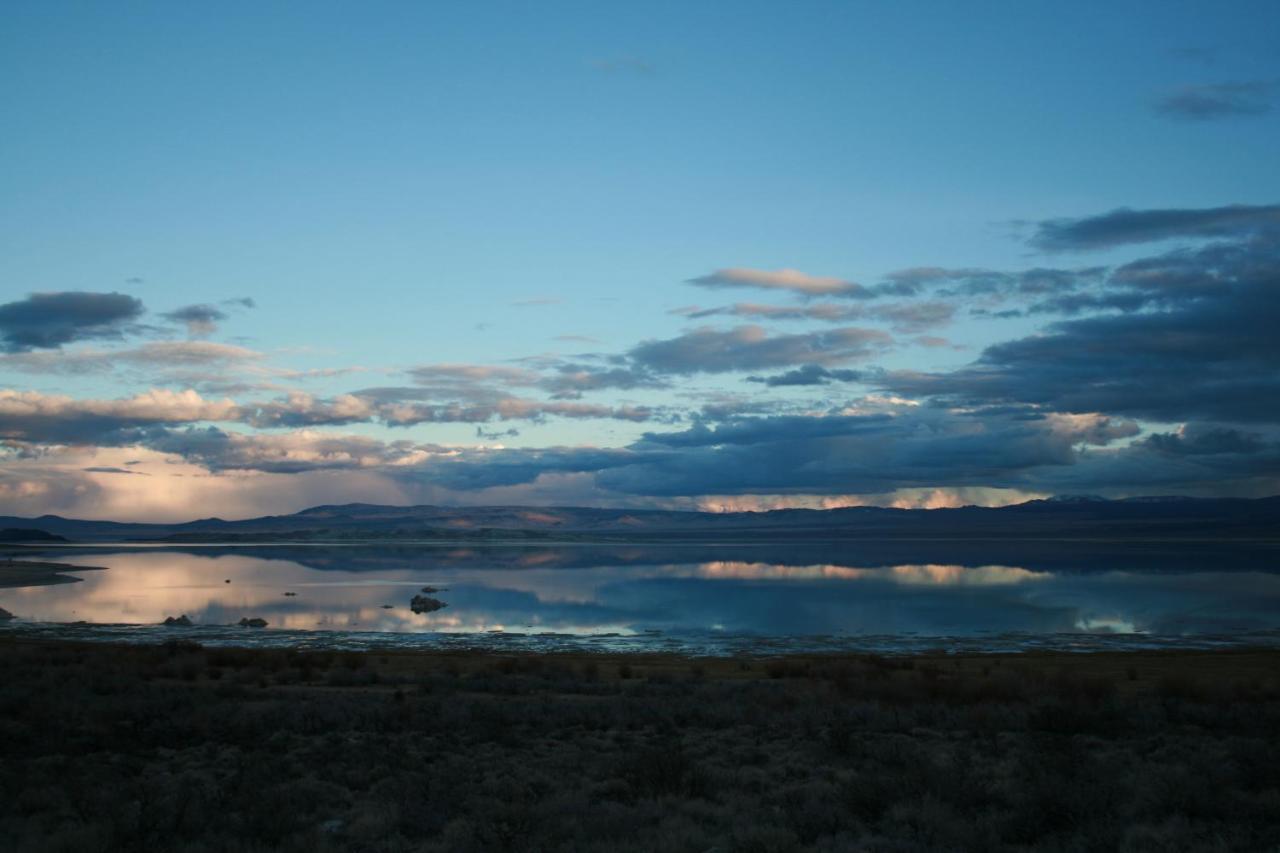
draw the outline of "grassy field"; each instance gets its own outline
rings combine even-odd
[[[702,659],[631,655],[501,655],[490,653],[348,653],[203,648],[182,640],[152,647],[40,643],[0,637],[0,838],[6,849],[40,851],[710,851],[1279,850],[1280,822],[1280,651],[951,657],[792,656],[778,659]]]

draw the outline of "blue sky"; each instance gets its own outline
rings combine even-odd
[[[492,449],[477,426],[533,460],[543,448],[644,450],[644,434],[726,426],[744,419],[885,412],[888,397],[956,415],[978,402],[900,379],[903,372],[951,375],[982,359],[986,348],[1082,319],[952,285],[946,294],[827,299],[795,286],[693,285],[720,270],[781,271],[875,287],[905,269],[1071,271],[1074,289],[1113,293],[1133,284],[1078,273],[1234,239],[1270,259],[1280,133],[1280,9],[1273,3],[954,4],[922,3],[370,4],[11,4],[0,39],[0,103],[8,120],[0,144],[0,304],[21,305],[34,293],[128,293],[145,310],[45,347],[10,343],[0,389],[82,401],[128,400],[153,388],[253,406],[302,392],[324,401],[377,388],[427,387],[413,367],[447,364],[558,372],[570,364],[646,372],[647,385],[593,389],[573,399],[585,405],[648,407],[651,418],[539,415],[389,425],[385,412],[305,424],[322,436]],[[1184,491],[1259,493],[1277,481],[1242,481],[1216,460],[1213,476],[1118,482],[1011,474],[870,477],[846,448],[847,483],[766,477],[768,492],[708,476],[707,492],[672,495],[608,488],[602,469],[576,464],[495,490],[461,489],[427,462],[396,457],[393,477],[377,462],[282,473],[194,453],[154,431],[218,430],[283,442],[300,427],[238,414],[225,420],[147,420],[148,435],[43,433],[0,408],[0,433],[8,446],[0,509],[108,514],[136,504],[140,488],[104,471],[142,453],[150,481],[177,470],[259,498],[243,504],[185,489],[136,511],[181,513],[211,499],[229,514],[323,497],[458,501],[686,502],[702,506],[722,488],[737,501],[899,500],[1039,494],[1076,484],[1119,495],[1158,485]],[[890,336],[865,351],[830,354],[831,340],[803,338],[825,367],[873,373],[805,387],[751,382],[811,363],[789,355],[737,369],[657,370],[634,353],[643,342],[683,340],[699,328],[723,335],[750,323],[769,337],[854,328]],[[997,402],[1034,407],[1037,416],[1131,418],[1136,430],[1095,444],[1094,456],[1182,430],[1234,430],[1270,447],[1269,421],[1238,411],[1096,410],[1022,395]],[[1236,205],[1254,212],[1234,228],[1174,227],[1163,241],[1125,238],[1045,247],[1044,222],[1093,220],[1114,211],[1213,211]],[[872,310],[842,320],[696,312],[744,303],[780,307],[947,303],[948,317],[910,328]],[[127,354],[154,342],[224,344],[253,354],[186,350],[183,376],[171,359]],[[188,305],[212,305],[226,317],[196,330],[162,315]],[[553,390],[528,377],[482,391],[544,402]],[[1103,320],[1214,308],[1154,299]],[[737,408],[717,421],[705,407],[731,399]],[[458,402],[436,387],[431,404]],[[1074,455],[1053,469],[1082,471]],[[465,463],[493,467],[492,451]]]

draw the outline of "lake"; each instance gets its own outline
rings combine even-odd
[[[873,651],[1151,648],[1169,646],[1280,645],[1280,561],[1274,544],[1218,544],[1169,546],[1073,543],[880,542],[876,543],[682,546],[641,545],[491,546],[424,544],[139,546],[115,545],[41,550],[41,558],[107,570],[82,572],[78,583],[0,590],[0,605],[20,617],[4,630],[69,638],[144,640],[186,635],[207,643],[347,648],[418,647],[582,648],[722,654],[766,650],[854,650]],[[409,602],[426,586],[448,606],[431,613],[414,613]],[[191,628],[160,628],[165,617],[188,615]],[[265,630],[239,627],[241,618],[266,619]]]

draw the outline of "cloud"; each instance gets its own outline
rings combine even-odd
[[[726,268],[717,270],[710,274],[691,279],[687,282],[700,287],[715,289],[732,288],[750,288],[787,291],[806,296],[842,296],[864,298],[871,295],[863,286],[853,282],[831,277],[814,276],[792,269],[784,269],[772,271],[743,268]]]
[[[268,484],[292,500],[307,497],[285,481],[338,483],[342,475],[357,478],[375,493],[456,502],[555,496],[585,502],[692,506],[705,495],[727,503],[843,501],[867,495],[929,503],[993,488],[1008,494],[1181,492],[1255,494],[1280,489],[1280,270],[1280,206],[1235,206],[1202,209],[1132,210],[1040,222],[1031,241],[1042,248],[1104,248],[1179,238],[1193,244],[1106,267],[993,270],[976,267],[911,267],[859,292],[860,302],[811,297],[852,295],[845,282],[789,273],[728,277],[707,287],[749,286],[802,296],[794,305],[737,304],[679,312],[693,318],[718,316],[834,324],[794,335],[755,325],[693,328],[671,338],[646,340],[618,354],[540,355],[504,364],[428,363],[409,369],[404,387],[374,387],[343,394],[288,393],[253,402],[211,398],[203,389],[257,375],[289,385],[307,372],[275,370],[254,350],[201,340],[160,341],[132,347],[40,346],[7,337],[0,368],[59,376],[136,368],[166,388],[113,400],[82,399],[22,390],[0,391],[0,498],[25,507],[39,494],[60,507],[82,492],[93,502],[168,482],[168,474]],[[1037,332],[992,344],[960,369],[934,372],[887,370],[865,364],[896,347],[890,332],[850,321],[890,326],[907,346],[950,346],[917,331],[948,322],[957,309],[1046,319]],[[538,423],[557,418],[649,424],[642,439],[624,447],[447,447],[425,443],[403,428],[436,423],[466,424],[479,443],[515,437],[515,422]],[[141,303],[112,320],[71,322],[71,341],[136,332]],[[586,394],[672,388],[671,406],[585,401]],[[686,377],[739,372],[750,383],[736,395],[681,383]],[[7,336],[35,296],[0,308]],[[152,478],[119,476],[134,458],[150,460]],[[198,324],[219,318],[197,310],[182,316]],[[45,461],[63,459],[56,475]]]
[[[1243,236],[1280,229],[1280,205],[1230,205],[1216,208],[1136,210],[1121,208],[1102,215],[1073,219],[1053,219],[1040,222],[1030,242],[1033,247],[1051,251],[1104,249],[1122,245],[1182,238],[1201,239]]]
[[[228,314],[215,306],[208,304],[191,304],[160,315],[165,319],[185,325],[190,335],[194,337],[205,337],[216,331],[219,323],[228,319]]]
[[[379,411],[380,416],[388,426],[409,426],[422,423],[456,422],[477,423],[492,421],[525,420],[539,422],[551,417],[574,419],[604,419],[641,422],[657,419],[659,414],[648,406],[614,406],[562,401],[542,401],[508,397],[489,404],[472,406],[416,404],[384,405]]]
[[[406,427],[426,423],[486,423],[492,421],[524,420],[539,422],[551,417],[574,419],[606,419],[640,422],[658,419],[659,413],[651,408],[635,406],[614,406],[562,401],[540,401],[505,395],[470,401],[424,401],[413,398],[431,394],[420,389],[380,388],[322,399],[297,390],[280,399],[245,405],[239,409],[239,420],[259,428],[289,428],[348,425],[357,423],[378,422],[391,427]]]
[[[539,360],[539,365],[545,372],[524,368],[468,364],[441,364],[416,367],[408,371],[411,377],[425,388],[430,388],[432,397],[494,401],[510,396],[504,391],[484,384],[512,387],[538,387],[549,392],[556,399],[577,399],[587,392],[607,389],[666,388],[666,383],[642,370],[630,367],[601,367],[549,358]]]
[[[365,436],[328,434],[306,429],[280,434],[242,434],[210,426],[157,431],[148,437],[145,445],[148,449],[177,456],[215,472],[234,470],[294,474],[333,470],[381,469],[423,462],[434,453],[450,453],[447,449],[405,441],[387,442]]]
[[[609,389],[628,390],[643,388],[667,388],[670,384],[645,370],[632,367],[600,367],[570,363],[557,365],[552,374],[539,381],[539,385],[557,399],[577,399],[587,392]]]
[[[442,363],[418,366],[411,368],[407,371],[413,380],[422,386],[443,385],[470,385],[476,383],[490,382],[511,386],[527,386],[536,384],[541,378],[539,373],[524,368],[458,363]]]
[[[699,426],[679,434],[647,434],[646,449],[666,449],[670,452],[602,472],[597,479],[602,486],[629,493],[655,495],[794,493],[883,493],[905,488],[946,487],[997,487],[1035,490],[1042,473],[1078,462],[1081,446],[1106,444],[1137,432],[1136,425],[1100,416],[1074,422],[1051,418],[1027,419],[1012,415],[961,418],[940,410],[909,408],[878,414],[744,419],[711,429]]]
[[[32,373],[76,375],[105,371],[121,366],[128,366],[158,369],[200,366],[226,368],[232,365],[257,361],[263,358],[263,353],[237,346],[203,341],[172,342],[162,341],[120,350],[65,350],[20,352],[0,355],[0,369]]]
[[[129,398],[112,400],[77,399],[60,395],[48,395],[33,391],[0,390],[0,439],[30,443],[122,445],[138,442],[141,427],[209,421],[231,421],[240,417],[240,408],[230,400],[206,400],[194,391],[173,391],[154,389]]]
[[[1110,281],[1124,292],[1140,293],[1147,304],[1157,309],[1055,322],[1040,334],[988,346],[973,365],[948,373],[896,372],[885,374],[882,386],[901,394],[939,397],[956,405],[1029,404],[1065,412],[1106,412],[1168,423],[1195,420],[1247,423],[1280,422],[1280,310],[1280,240],[1253,238],[1232,244],[1214,244],[1193,250],[1179,250],[1119,267]]]
[[[749,376],[747,381],[766,385],[770,387],[817,386],[837,382],[856,382],[862,379],[863,374],[859,371],[847,369],[830,369],[814,364],[809,364],[784,373],[766,377],[758,376]]]
[[[691,319],[703,319],[715,316],[729,316],[769,320],[815,320],[827,322],[844,322],[869,320],[886,322],[896,331],[907,333],[916,332],[948,323],[953,318],[956,308],[950,303],[934,300],[915,303],[892,303],[872,306],[858,305],[851,306],[823,303],[795,306],[783,306],[752,303],[737,303],[732,305],[705,309],[689,307],[674,310],[669,313],[685,316]]]
[[[595,473],[632,464],[637,460],[637,453],[626,449],[574,448],[553,447],[540,449],[476,449],[433,461],[429,465],[407,468],[397,472],[399,476],[458,491],[469,491],[499,487],[530,484],[545,476],[558,474]]]
[[[1156,103],[1156,110],[1163,115],[1177,119],[1201,121],[1266,114],[1271,109],[1276,87],[1275,80],[1253,80],[1185,86],[1167,94]]]
[[[40,349],[53,349],[72,342],[93,339],[120,339],[144,311],[143,303],[134,297],[119,293],[69,292],[32,293],[25,299],[0,305],[0,350],[11,353]]]
[[[172,455],[143,449],[61,447],[38,458],[9,460],[0,469],[0,513],[34,516],[47,512],[69,517],[154,522],[181,522],[197,517],[243,518],[291,512],[319,504],[356,501],[389,504],[411,504],[417,496],[407,494],[397,481],[374,470],[323,470],[277,474],[232,470],[216,473]],[[109,469],[122,469],[127,463],[138,476],[120,476]]]
[[[758,325],[743,325],[725,332],[706,327],[696,329],[671,339],[646,341],[633,348],[628,354],[636,364],[660,374],[716,373],[757,370],[804,364],[829,365],[868,358],[887,350],[893,339],[884,331],[849,327],[803,334],[771,335]]]
[[[466,452],[413,469],[412,476],[460,490],[534,482],[545,473],[591,473],[600,489],[624,495],[658,497],[753,494],[883,494],[902,489],[979,487],[1039,491],[1052,472],[1075,465],[1088,455],[1086,448],[1104,448],[1139,432],[1135,423],[1102,416],[1033,416],[1012,412],[965,416],[926,407],[899,406],[871,414],[742,418],[713,427],[700,424],[684,431],[646,434],[643,440],[625,449],[496,450],[483,453]]]
[[[1190,424],[1170,433],[1156,433],[1145,439],[1145,444],[1154,451],[1174,456],[1201,456],[1231,454],[1257,455],[1270,451],[1273,455],[1280,447],[1266,439],[1261,433],[1208,424]]]
[[[520,436],[520,431],[516,428],[509,428],[505,430],[486,430],[482,427],[477,426],[475,433],[476,437],[483,440],[492,441],[499,441],[505,438],[513,438]]]

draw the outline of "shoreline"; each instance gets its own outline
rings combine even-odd
[[[173,641],[190,642],[213,648],[279,651],[349,652],[359,654],[490,654],[622,656],[632,657],[655,654],[704,659],[835,657],[876,656],[894,658],[954,658],[989,656],[1136,654],[1198,654],[1218,652],[1280,653],[1280,631],[1267,630],[1238,634],[1134,634],[1086,631],[1048,634],[1000,633],[957,635],[852,634],[784,636],[712,632],[700,633],[649,631],[630,633],[582,634],[504,630],[452,632],[301,629],[264,626],[247,628],[239,623],[172,625],[163,623],[39,622],[11,613],[0,625],[0,638],[37,642],[144,647]]]
[[[149,662],[157,655],[191,654],[234,658],[239,666],[274,665],[282,658],[312,666],[362,660],[362,667],[386,677],[380,681],[389,685],[409,673],[470,672],[493,668],[504,672],[578,666],[596,667],[594,678],[629,667],[626,679],[687,674],[699,678],[723,678],[731,681],[769,679],[822,679],[841,667],[869,665],[901,671],[935,671],[953,679],[988,678],[996,667],[1034,681],[1046,673],[1113,680],[1118,694],[1142,694],[1155,689],[1160,678],[1198,680],[1214,688],[1246,680],[1273,681],[1280,691],[1280,649],[1268,647],[1077,651],[1034,649],[1024,651],[950,652],[943,649],[890,655],[857,651],[787,652],[765,649],[754,654],[710,655],[668,651],[536,650],[469,648],[382,648],[362,650],[217,645],[205,646],[185,636],[154,637],[152,642],[88,641],[27,637],[0,631],[0,659],[24,648],[76,653],[86,660],[109,657],[118,661]]]
[[[85,566],[38,560],[15,560],[11,559],[0,561],[0,589],[11,589],[81,582],[83,579],[66,573],[74,571],[106,571],[108,567],[94,566]]]

